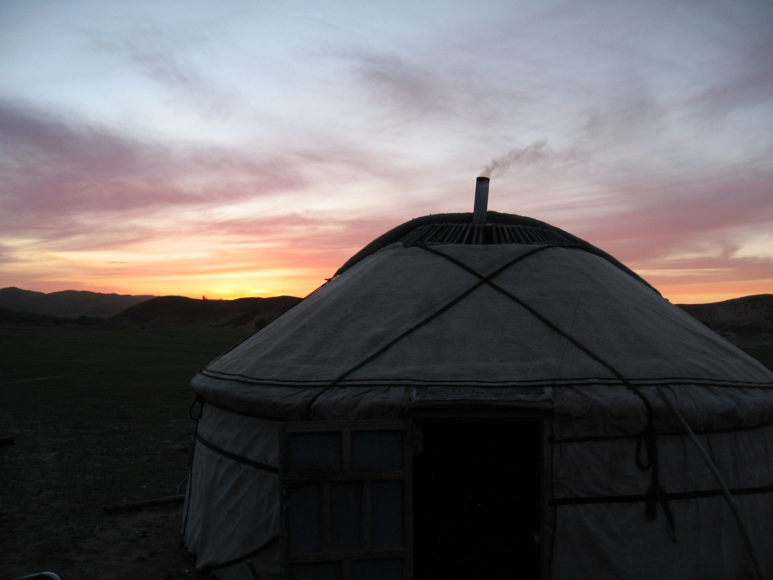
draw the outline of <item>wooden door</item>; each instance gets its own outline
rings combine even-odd
[[[283,423],[281,432],[280,473],[282,485],[281,541],[282,575],[300,580],[412,580],[412,428],[410,419],[382,421],[311,422]]]

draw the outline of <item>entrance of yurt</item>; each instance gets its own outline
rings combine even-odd
[[[413,465],[414,575],[415,580],[484,578],[489,579],[535,580],[541,578],[542,476],[542,419],[422,418],[415,421],[421,442]]]

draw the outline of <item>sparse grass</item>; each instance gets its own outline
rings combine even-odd
[[[179,494],[185,477],[194,424],[187,414],[194,397],[189,384],[193,375],[210,360],[247,336],[243,330],[203,328],[117,329],[72,326],[68,327],[0,328],[0,435],[16,435],[16,445],[0,449],[0,541],[5,556],[0,559],[0,577],[19,575],[24,570],[49,568],[65,572],[70,564],[64,555],[82,542],[92,528],[104,523],[101,505]]]

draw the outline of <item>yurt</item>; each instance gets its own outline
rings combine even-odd
[[[409,221],[376,239],[344,264],[333,278],[279,318],[209,364],[191,381],[200,404],[182,531],[182,546],[197,568],[219,579],[379,580],[484,579],[773,579],[773,373],[670,303],[640,277],[605,252],[560,229],[529,218],[486,211],[487,179],[479,179],[475,213],[430,215]]]

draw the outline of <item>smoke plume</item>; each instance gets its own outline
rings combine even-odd
[[[484,168],[481,175],[485,177],[491,177],[495,175],[503,175],[513,164],[532,164],[543,160],[549,153],[546,139],[542,139],[533,142],[527,146],[512,150],[503,156],[492,159]]]

